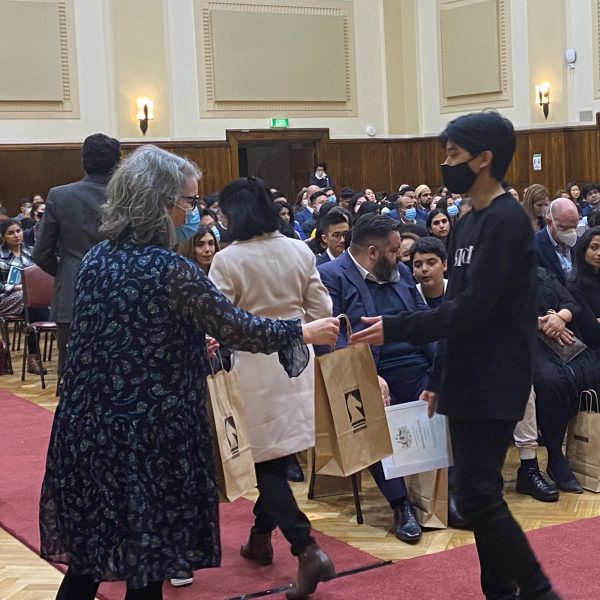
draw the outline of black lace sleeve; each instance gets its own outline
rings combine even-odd
[[[254,316],[231,303],[214,285],[206,276],[202,270],[188,260],[179,257],[173,267],[169,271],[167,285],[169,289],[172,309],[179,312],[189,319],[197,328],[234,350],[268,354],[278,352],[280,362],[289,377],[298,377],[309,363],[309,351],[303,340],[300,320],[275,320]]]

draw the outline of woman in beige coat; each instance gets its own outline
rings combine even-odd
[[[314,405],[313,372],[311,363],[299,377],[289,379],[278,366],[277,358],[244,352],[235,352],[232,363],[239,376],[257,477],[259,496],[254,508],[255,520],[248,543],[241,548],[242,556],[264,565],[272,562],[271,532],[278,526],[291,545],[291,552],[299,558],[299,570],[296,586],[286,594],[288,598],[302,598],[314,591],[318,583],[333,577],[333,564],[310,536],[310,521],[299,509],[287,481],[287,460],[289,455],[314,446]],[[211,266],[210,277],[219,289],[235,304],[259,316],[275,318],[302,318],[304,322],[331,316],[332,303],[315,267],[315,256],[303,242],[285,237],[279,232],[277,213],[267,188],[262,181],[254,178],[242,178],[231,183],[220,192],[220,206],[228,221],[228,229],[235,241],[227,248],[216,255]]]

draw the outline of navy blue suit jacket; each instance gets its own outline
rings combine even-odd
[[[297,222],[301,225],[307,220],[312,219],[313,215],[313,214],[306,206],[305,208],[298,212],[294,217],[296,221]]]
[[[566,285],[566,277],[548,234],[546,226],[544,228],[536,232],[534,236],[536,251],[539,265],[557,277],[563,286]],[[573,261],[574,255],[574,247],[571,250],[571,258]]]
[[[353,332],[364,329],[366,325],[361,321],[361,317],[379,315],[364,279],[347,251],[334,260],[326,263],[318,267],[322,282],[327,287],[333,303],[332,314],[336,316],[342,313],[348,315]],[[398,312],[424,310],[429,310],[422,297],[417,290],[409,269],[401,263],[397,263],[400,279],[393,287],[398,297]],[[342,323],[336,348],[348,346],[345,324]],[[431,343],[422,348],[432,359],[435,353],[435,344]],[[380,347],[376,346],[370,346],[376,363],[379,357]],[[315,350],[317,354],[322,354],[327,350],[318,346]]]
[[[316,266],[318,267],[332,261],[327,251],[325,251],[316,256]]]

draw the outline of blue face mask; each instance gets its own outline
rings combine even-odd
[[[336,202],[337,200],[336,196],[335,195],[331,195],[329,196],[328,197],[328,202]]]
[[[197,207],[193,209],[186,209],[185,223],[176,227],[175,230],[177,243],[184,241],[193,237],[197,231],[200,223],[200,215]]]
[[[417,214],[416,208],[412,207],[407,209],[406,210],[404,214],[404,215],[407,220],[413,220],[416,218]]]
[[[447,212],[448,216],[453,217],[457,216],[459,212],[459,208],[455,205],[452,205],[447,207]]]
[[[220,232],[218,228],[214,225],[212,227],[211,225],[211,230],[215,236],[217,242],[220,242]]]

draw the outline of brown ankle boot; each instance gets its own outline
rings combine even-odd
[[[318,583],[332,579],[335,575],[335,569],[331,560],[323,550],[316,544],[311,544],[298,556],[299,562],[299,567],[297,579],[295,586],[285,593],[288,600],[300,600],[304,599],[316,590]]]
[[[240,552],[241,556],[247,559],[255,561],[262,566],[265,566],[271,564],[273,559],[273,549],[271,543],[271,538],[272,532],[264,533],[251,531],[248,542],[240,548]]]
[[[33,374],[40,375],[43,368],[43,375],[47,374],[46,369],[42,367],[41,361],[39,355],[35,354],[29,354],[27,357],[27,372]]]

